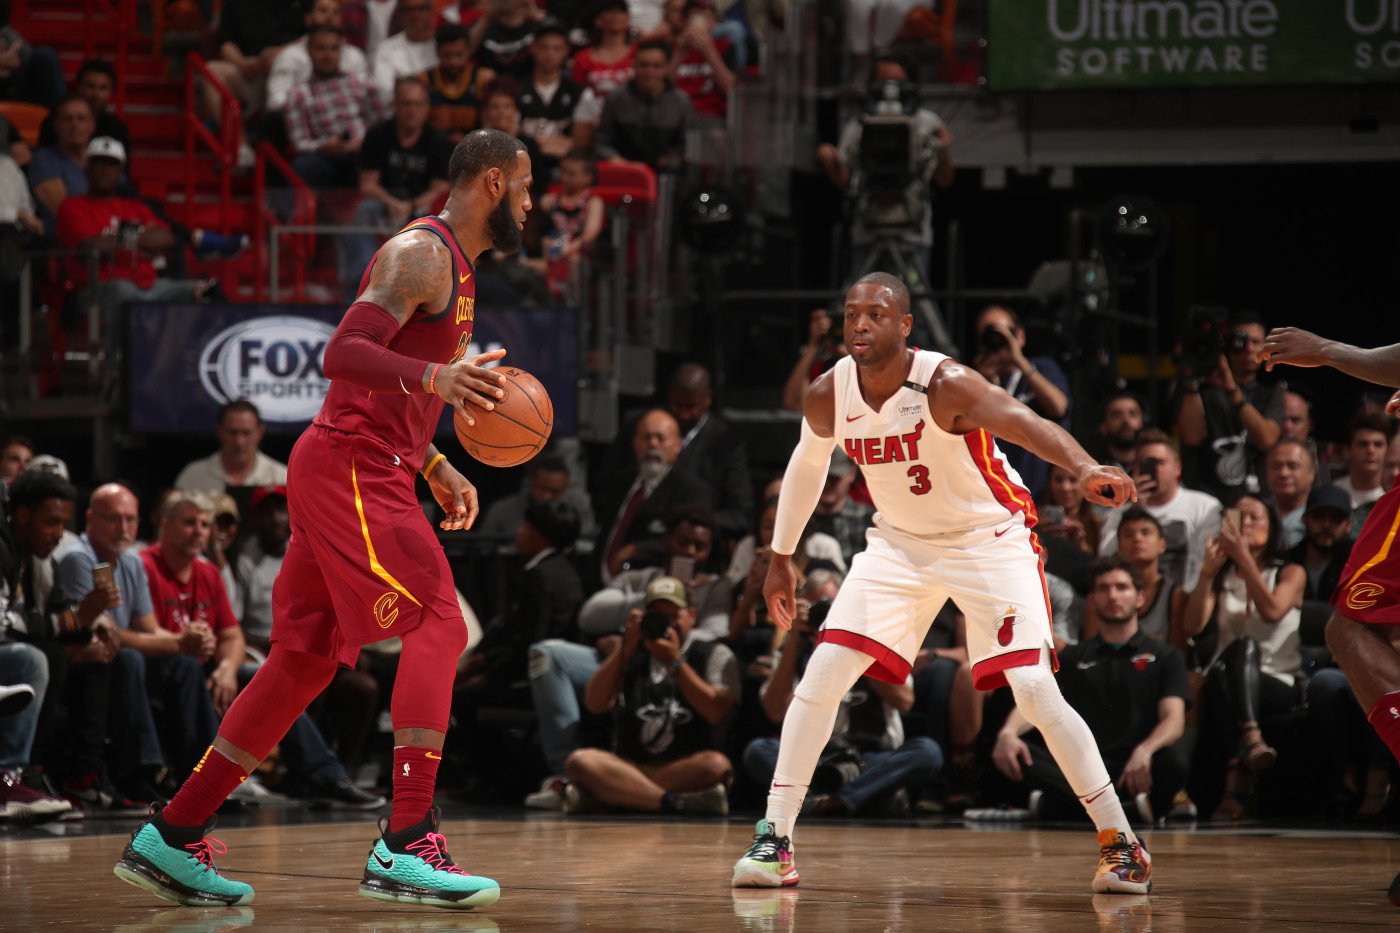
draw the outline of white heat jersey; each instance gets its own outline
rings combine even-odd
[[[876,525],[915,537],[941,536],[1004,524],[1013,514],[1024,513],[1026,527],[1034,527],[1036,515],[1031,496],[989,433],[980,428],[966,435],[949,434],[937,426],[929,411],[927,388],[941,362],[950,357],[933,351],[917,351],[907,382],[876,412],[865,402],[858,383],[856,363],[846,356],[833,366],[836,440],[860,467],[877,510]]]

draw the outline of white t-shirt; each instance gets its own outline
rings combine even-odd
[[[1222,505],[1218,500],[1208,494],[1180,487],[1173,499],[1163,505],[1153,506],[1144,501],[1139,503],[1160,523],[1167,543],[1166,552],[1159,558],[1159,566],[1163,576],[1175,580],[1189,593],[1196,585],[1204,560],[1204,552],[1208,538],[1219,531]],[[1109,514],[1101,530],[1100,556],[1117,553],[1117,533],[1123,510],[1118,509]]]
[[[275,58],[268,80],[267,89],[267,110],[284,110],[289,94],[293,88],[310,82],[313,70],[307,47],[307,39],[304,38],[285,47]],[[340,70],[355,77],[368,77],[369,68],[365,53],[355,46],[343,42],[340,59]]]
[[[392,101],[394,83],[398,77],[413,76],[438,65],[435,42],[432,36],[421,42],[411,42],[405,33],[400,32],[384,40],[372,55],[373,80],[384,101]]]
[[[1381,484],[1369,491],[1357,491],[1353,485],[1349,475],[1346,475],[1335,481],[1334,485],[1343,490],[1349,495],[1353,509],[1375,502],[1386,492]]]
[[[252,471],[242,484],[233,484],[222,465],[220,453],[216,451],[209,456],[192,462],[182,469],[175,481],[174,487],[185,492],[195,492],[208,494],[223,493],[228,485],[242,485],[252,487],[268,485],[285,485],[287,481],[287,466],[259,451]]]
[[[1248,596],[1245,582],[1232,567],[1222,577],[1214,615],[1220,629],[1218,645],[1213,663],[1233,641],[1244,636],[1252,637],[1259,645],[1260,670],[1290,685],[1294,683],[1296,674],[1302,666],[1300,647],[1300,608],[1294,606],[1275,624],[1266,623]],[[1264,567],[1260,575],[1269,590],[1275,590],[1280,567]]]
[[[367,3],[368,13],[368,24],[366,40],[366,53],[372,59],[381,44],[387,39],[390,22],[397,6],[397,0],[371,0]]]

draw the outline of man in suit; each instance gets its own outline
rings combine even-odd
[[[668,410],[677,421],[682,440],[682,450],[676,462],[696,475],[710,487],[713,504],[719,518],[721,533],[734,542],[752,531],[754,494],[745,445],[722,419],[710,413],[713,398],[710,373],[703,365],[687,362],[678,368],[670,381],[668,395]]]
[[[691,471],[676,464],[683,447],[677,419],[665,410],[656,409],[646,413],[638,422],[633,437],[634,466],[613,476],[597,499],[599,520],[609,522],[606,531],[601,535],[603,580],[608,581],[625,567],[658,566],[664,558],[663,538],[665,514],[675,505],[690,503],[711,505],[712,497],[709,487]]]

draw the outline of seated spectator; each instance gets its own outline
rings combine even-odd
[[[709,0],[688,0],[684,8],[685,26],[675,39],[672,55],[672,70],[677,88],[687,94],[698,116],[722,122],[728,110],[728,94],[737,84],[736,72],[740,67],[733,42],[728,38],[713,36],[720,23]]]
[[[1183,629],[1184,614],[1189,593],[1173,579],[1163,574],[1160,562],[1166,550],[1166,540],[1161,523],[1144,507],[1135,504],[1125,508],[1119,523],[1116,554],[1132,564],[1140,580],[1139,589],[1144,597],[1137,614],[1137,628],[1147,637],[1170,643],[1185,655],[1188,649]],[[1083,634],[1086,639],[1099,633],[1100,625],[1094,599],[1089,599],[1087,606]]]
[[[1098,432],[1102,439],[1103,449],[1099,461],[1104,464],[1117,466],[1131,473],[1136,455],[1136,440],[1145,423],[1141,398],[1134,392],[1125,389],[1111,392],[1104,404]]]
[[[584,261],[594,258],[594,249],[606,221],[606,208],[602,199],[592,192],[589,186],[596,181],[596,161],[588,149],[571,149],[560,163],[559,172],[561,191],[548,191],[538,202],[547,230],[541,240],[542,257],[539,261],[552,295],[567,306],[574,306],[580,299]]]
[[[579,518],[579,535],[592,534],[594,524],[593,511],[586,492],[571,486],[568,468],[564,458],[550,455],[536,457],[527,465],[525,488],[509,496],[496,499],[485,511],[482,518],[471,530],[482,536],[504,540],[518,531],[531,504],[547,501],[562,500],[570,502]]]
[[[89,144],[93,141],[96,122],[92,106],[83,96],[69,95],[56,105],[52,113],[57,141],[54,146],[42,146],[35,150],[28,169],[29,181],[38,209],[38,216],[44,222],[46,234],[55,236],[57,212],[65,197],[85,193],[87,189],[85,165]]]
[[[454,143],[479,126],[485,88],[495,78],[495,73],[471,57],[467,31],[454,23],[438,26],[435,35],[437,64],[419,75],[429,94],[428,122]]]
[[[348,188],[358,185],[359,155],[367,131],[388,114],[374,83],[347,73],[339,66],[343,40],[339,31],[330,27],[315,27],[307,36],[307,47],[312,63],[312,75],[309,82],[294,88],[288,96],[285,114],[289,140],[296,155],[290,164],[297,175],[313,189]]]
[[[1176,743],[1183,733],[1190,690],[1185,662],[1177,649],[1140,631],[1137,615],[1144,602],[1140,578],[1132,561],[1116,555],[1099,559],[1090,567],[1091,599],[1101,626],[1098,634],[1063,651],[1056,679],[1067,703],[1086,720],[1114,786],[1140,824],[1151,826],[1154,814],[1167,815],[1177,794],[1185,788],[1189,765]],[[1037,733],[1030,743],[1022,738],[1033,728],[1014,707],[997,736],[992,761],[1009,780],[1042,792],[1032,811],[1037,818],[1055,820],[1083,819],[1085,810]]]
[[[499,0],[487,4],[482,16],[472,27],[472,48],[481,67],[519,82],[526,81],[532,69],[531,50],[538,21],[545,15],[533,0]]]
[[[397,79],[421,74],[437,65],[437,56],[434,38],[434,0],[399,0],[395,14],[402,25],[402,31],[389,35],[371,53],[373,79],[382,99],[391,99]]]
[[[259,447],[265,433],[265,427],[256,406],[243,398],[221,405],[216,421],[216,434],[220,449],[207,457],[192,461],[180,471],[173,486],[182,492],[224,493],[228,487],[253,487],[271,485],[286,485],[287,466],[262,453]]]
[[[424,84],[416,78],[401,78],[394,85],[392,118],[372,126],[365,134],[358,161],[358,187],[362,198],[351,220],[354,225],[386,226],[396,232],[414,218],[428,213],[449,188],[446,177],[453,144],[436,129],[428,125],[428,93]],[[353,300],[363,276],[382,240],[375,234],[353,234],[340,237],[339,269],[343,291]]]
[[[575,148],[590,149],[593,128],[601,103],[591,89],[562,73],[570,51],[566,27],[557,20],[545,20],[536,28],[531,50],[533,69],[522,81],[519,105],[522,117],[522,131],[536,139],[543,152],[561,161]]]
[[[710,32],[711,37],[717,41],[722,39],[729,42],[728,52],[733,58],[732,69],[736,74],[745,70],[749,64],[747,46],[752,37],[744,21],[735,17],[735,11],[738,7],[730,6],[730,17],[714,24]],[[688,13],[697,0],[664,0],[661,23],[642,37],[648,39],[661,39],[674,43],[684,34],[690,21]],[[741,15],[753,15],[754,11],[744,8]],[[715,5],[706,1],[706,6],[713,10]]]
[[[1393,487],[1396,480],[1400,475],[1400,433],[1397,433],[1391,440],[1388,446],[1382,473],[1382,485],[1387,490]]]
[[[1078,475],[1052,463],[1048,472],[1045,502],[1039,510],[1038,532],[1049,551],[1048,571],[1070,581],[1079,590],[1084,589],[1085,583],[1083,575],[1090,557],[1098,553],[1101,521],[1098,510],[1084,496]]]
[[[1315,474],[1311,456],[1305,443],[1282,438],[1265,456],[1265,487],[1281,517],[1284,549],[1292,548],[1304,539],[1303,516],[1309,493],[1314,484]]]
[[[815,816],[909,816],[912,811],[911,799],[942,769],[943,757],[938,745],[926,735],[906,738],[900,714],[912,710],[915,699],[912,674],[900,685],[891,684],[869,676],[861,676],[841,700],[833,731],[813,774],[803,810]],[[772,724],[781,724],[819,636],[820,624],[831,604],[827,601],[809,605],[806,599],[799,599],[791,630],[786,635],[777,664],[759,692],[764,711]],[[743,751],[743,765],[750,779],[764,789],[771,785],[778,758],[779,740],[772,737],[760,737],[750,741]],[[813,621],[812,612],[819,612],[821,618]]]
[[[1224,522],[1208,545],[1199,585],[1190,595],[1183,623],[1187,636],[1198,636],[1212,620],[1219,630],[1203,693],[1197,763],[1209,770],[1211,778],[1225,777],[1224,791],[1214,817],[1234,819],[1245,813],[1250,777],[1276,763],[1278,753],[1266,743],[1259,726],[1262,719],[1290,711],[1300,704],[1299,608],[1308,576],[1301,566],[1282,562],[1281,529],[1277,513],[1257,496],[1243,496],[1235,503],[1240,515],[1239,528]],[[1225,762],[1223,775],[1217,774],[1218,762]]]
[[[1370,821],[1379,819],[1387,808],[1392,788],[1390,777],[1394,759],[1376,731],[1370,725],[1345,674],[1337,667],[1317,669],[1307,684],[1308,717],[1319,739],[1317,761],[1325,775],[1325,814],[1331,819]]]
[[[1020,317],[1008,308],[990,305],[977,316],[974,331],[978,341],[978,350],[972,364],[988,381],[1000,386],[1043,418],[1053,421],[1068,430],[1072,406],[1067,377],[1053,358],[1046,356],[1027,357],[1024,352],[1026,332]],[[1008,462],[1016,471],[1032,496],[1039,497],[1044,491],[1048,475],[1049,464],[1016,445],[999,441]]]
[[[1349,495],[1352,505],[1353,535],[1359,531],[1374,504],[1384,494],[1383,474],[1389,443],[1394,431],[1394,421],[1380,414],[1363,414],[1355,417],[1348,423],[1344,436],[1347,473],[1333,482]]]
[[[677,173],[683,169],[686,133],[695,123],[695,112],[687,95],[673,86],[669,77],[669,47],[663,42],[653,40],[639,44],[635,58],[635,78],[606,96],[594,138],[594,144],[600,158],[618,162],[630,161],[648,163],[655,171]]]
[[[485,89],[483,99],[482,126],[489,129],[496,129],[520,139],[531,159],[532,173],[537,172],[541,178],[551,177],[557,166],[556,161],[542,154],[536,139],[523,132],[518,102],[520,91],[519,85],[509,77],[497,77]]]
[[[106,137],[95,137],[89,145],[86,161],[86,192],[66,197],[59,208],[55,233],[61,248],[98,252],[98,283],[89,282],[89,264],[85,256],[69,257],[69,278],[80,290],[95,285],[103,312],[103,330],[110,347],[118,346],[116,311],[126,302],[180,302],[203,301],[215,284],[210,280],[158,278],[155,263],[177,249],[175,235],[144,201],[118,196],[126,155],[121,143]]]
[[[727,788],[734,769],[724,753],[727,726],[740,691],[738,667],[731,650],[721,642],[693,638],[694,615],[684,583],[672,577],[657,577],[647,587],[644,609],[631,611],[621,643],[590,678],[586,691],[586,707],[596,715],[613,711],[615,726],[613,750],[579,749],[569,756],[565,768],[570,781],[564,812],[582,812],[596,805],[619,809],[677,814],[722,815],[728,812]]]
[[[75,76],[74,93],[88,101],[95,115],[94,135],[115,138],[130,152],[131,142],[129,129],[124,122],[108,109],[115,88],[116,74],[112,64],[97,58],[83,62]],[[53,147],[59,144],[55,120],[56,113],[51,112],[41,124],[38,141],[39,146]]]
[[[6,483],[23,472],[35,456],[34,444],[30,439],[22,435],[10,435],[0,447],[0,480]]]
[[[1313,405],[1308,396],[1298,391],[1291,390],[1284,393],[1284,415],[1281,422],[1281,439],[1295,440],[1305,444],[1314,470],[1314,486],[1326,485],[1331,482],[1331,469],[1324,469],[1317,441],[1313,435],[1314,425],[1312,414]]]
[[[600,108],[603,100],[611,93],[631,81],[634,76],[634,60],[638,45],[631,38],[630,16],[626,0],[605,0],[590,8],[590,44],[574,54],[570,67],[570,78],[592,91]]]
[[[1306,573],[1306,582],[1303,593],[1303,600],[1331,601],[1353,547],[1351,507],[1348,495],[1336,485],[1313,487],[1309,493],[1302,519],[1304,539],[1287,551],[1285,558],[1288,562],[1302,566]]]
[[[1240,311],[1230,315],[1231,345],[1211,372],[1197,372],[1188,365],[1182,367],[1183,378],[1177,426],[1193,486],[1218,498],[1246,491],[1256,494],[1260,489],[1259,468],[1263,453],[1272,448],[1282,434],[1284,382],[1260,383],[1258,377],[1261,364],[1257,359],[1264,342],[1265,331],[1262,318],[1252,311]]]
[[[209,72],[241,103],[243,119],[247,120],[258,116],[266,105],[269,79],[274,63],[283,49],[299,40],[306,32],[302,4],[274,2],[266,0],[224,0],[218,20],[219,43],[218,56],[208,62]],[[222,115],[223,97],[211,82],[200,80],[204,111],[217,119]],[[248,142],[244,127],[239,125],[238,168],[251,168],[257,159]]]
[[[397,0],[343,0],[341,13],[346,42],[364,51],[368,59],[372,60],[380,45],[387,37],[402,31],[402,23],[398,13]]]
[[[31,822],[54,819],[71,810],[71,803],[30,787],[25,781],[25,771],[31,767],[31,753],[41,707],[49,682],[48,662],[43,652],[33,645],[11,639],[7,627],[0,623],[0,744],[0,821]]]
[[[65,88],[64,77],[58,56],[54,49],[47,46],[33,46],[6,21],[0,28],[0,100],[16,100],[51,108],[63,96]]]
[[[763,502],[754,533],[741,540],[743,544],[735,548],[736,557],[724,577],[737,591],[731,616],[727,641],[736,652],[747,673],[749,663],[765,663],[771,671],[772,660],[770,650],[775,629],[768,617],[767,607],[763,597],[763,587],[771,560],[771,541],[776,522],[777,500],[776,494]],[[734,578],[739,549],[744,545],[748,560],[746,573],[736,584]]]
[[[1163,575],[1176,581],[1189,592],[1195,589],[1205,557],[1208,539],[1219,529],[1221,510],[1220,502],[1209,495],[1181,487],[1181,465],[1174,440],[1158,429],[1148,428],[1140,432],[1137,443],[1137,462],[1133,476],[1140,498],[1140,503],[1159,523],[1167,543],[1160,562]],[[1101,557],[1118,552],[1117,531],[1123,516],[1122,510],[1115,510],[1105,519],[1101,532],[1099,551]]]
[[[307,85],[313,80],[314,68],[309,49],[312,30],[321,27],[337,30],[342,30],[342,10],[340,0],[313,0],[303,19],[307,35],[283,47],[273,62],[267,84],[267,110],[272,111],[284,111],[290,95],[295,88]],[[369,76],[369,64],[362,49],[345,40],[340,48],[339,67],[345,74],[367,80]]]
[[[663,519],[674,506],[685,504],[710,505],[711,498],[708,486],[690,471],[675,465],[682,449],[682,441],[676,419],[665,410],[655,409],[640,418],[633,436],[634,467],[615,474],[596,500],[601,524],[607,521],[606,530],[600,535],[603,579],[610,580],[625,569],[659,565],[663,552]]]
[[[827,477],[821,495],[804,532],[804,538],[817,534],[827,535],[836,541],[840,549],[837,567],[843,571],[850,566],[853,556],[866,548],[866,531],[873,525],[874,507],[851,498],[850,491],[859,474],[854,463],[838,445],[833,451]]]
[[[749,471],[747,450],[742,440],[719,415],[712,413],[713,395],[709,370],[697,363],[684,363],[673,373],[668,386],[667,409],[676,420],[682,436],[682,449],[675,464],[692,472],[709,486],[713,505],[719,520],[721,533],[731,543],[747,534],[753,520],[753,482]]]
[[[213,516],[214,522],[209,544],[204,556],[220,570],[225,586],[232,598],[234,566],[234,547],[238,539],[239,524],[241,516],[237,502],[228,493],[214,493],[209,496],[214,505]]]
[[[820,375],[832,367],[847,351],[844,344],[843,325],[841,318],[821,307],[810,312],[807,343],[785,382],[783,394],[782,407],[790,411],[803,412],[803,404],[808,387]]]

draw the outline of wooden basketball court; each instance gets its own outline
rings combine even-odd
[[[215,830],[230,852],[218,860],[221,870],[256,887],[256,902],[249,907],[217,910],[178,907],[119,881],[110,870],[136,821],[108,819],[0,830],[0,931],[119,931],[123,933],[213,933],[236,930],[356,933],[399,931],[754,931],[890,931],[1058,931],[1370,930],[1400,926],[1400,913],[1386,899],[1386,887],[1400,866],[1400,840],[1384,834],[1255,828],[1156,832],[1150,837],[1156,890],[1150,897],[1093,896],[1088,888],[1097,855],[1089,829],[969,828],[958,823],[904,824],[802,823],[797,842],[802,885],[794,890],[732,890],[729,869],[750,839],[753,823],[741,818],[707,822],[566,818],[556,814],[462,815],[446,820],[443,829],[458,863],[502,882],[503,897],[489,909],[463,913],[380,904],[357,896],[356,887],[375,829],[371,820],[289,824],[286,813],[259,811],[238,820],[247,826]]]

